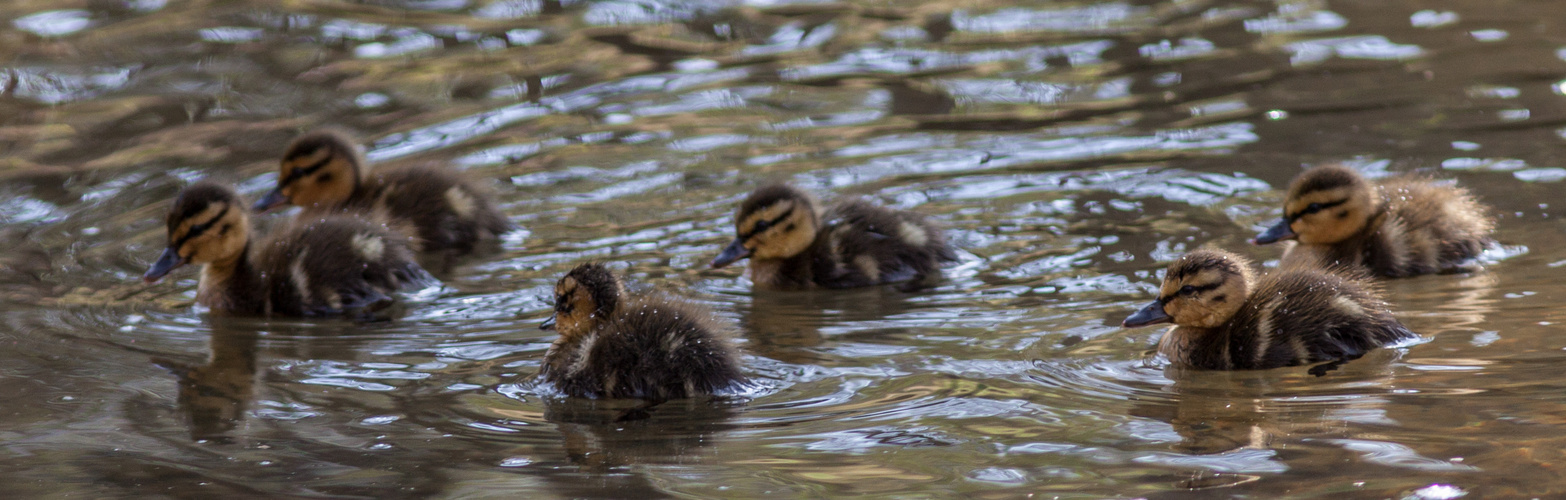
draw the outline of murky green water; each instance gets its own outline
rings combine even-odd
[[[21,497],[813,497],[868,493],[881,496],[1370,498],[1549,497],[1565,493],[1566,323],[1566,228],[1560,221],[1566,127],[1566,11],[1553,1],[943,1],[775,2],[456,0],[14,0],[0,12],[0,471],[0,492]],[[1377,171],[1429,170],[1473,188],[1499,215],[1499,239],[1516,250],[1481,274],[1425,277],[1386,284],[1401,319],[1429,341],[1373,354],[1321,379],[1294,368],[1257,373],[1173,373],[1149,358],[1157,329],[1120,330],[1118,321],[1150,296],[1161,262],[1207,242],[1274,260],[1277,251],[1244,242],[1278,212],[1279,188],[1303,166],[1335,160]],[[210,318],[192,311],[194,272],[148,287],[136,279],[163,244],[162,214],[179,187],[204,176],[233,180],[251,197],[271,186],[276,155],[296,132],[328,123],[360,131],[381,164],[445,162],[495,184],[509,217],[527,229],[445,275],[446,292],[411,300],[401,320],[370,324]],[[612,260],[643,284],[697,297],[739,324],[755,389],[734,400],[667,403],[645,420],[608,424],[629,403],[558,401],[528,384],[553,334],[537,330],[554,279],[584,259]],[[934,215],[966,253],[940,288],[913,296],[887,289],[753,294],[737,269],[704,268],[730,236],[730,210],[756,184],[781,178],[828,197],[857,195]]]

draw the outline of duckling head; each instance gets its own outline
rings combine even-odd
[[[1123,327],[1138,327],[1161,323],[1173,323],[1180,326],[1204,328],[1214,328],[1227,322],[1241,307],[1248,297],[1254,277],[1246,259],[1228,252],[1212,249],[1200,249],[1184,255],[1168,266],[1157,299],[1124,320]]]
[[[167,246],[159,258],[144,275],[146,282],[155,282],[173,270],[187,263],[206,264],[229,264],[242,256],[248,242],[248,219],[243,203],[237,194],[229,188],[212,182],[202,181],[188,187],[180,193],[167,217]]]
[[[1349,238],[1363,229],[1378,209],[1373,185],[1353,169],[1340,165],[1324,165],[1307,170],[1292,182],[1285,202],[1283,219],[1256,237],[1254,243],[1261,245],[1294,238],[1304,244],[1332,244]]]
[[[281,206],[291,204],[308,208],[319,207],[331,208],[345,202],[364,181],[367,173],[363,167],[364,159],[355,141],[346,133],[335,130],[320,130],[300,136],[289,145],[280,163],[277,187],[258,200],[253,208],[260,213]]]
[[[735,216],[737,237],[710,263],[713,268],[721,268],[744,258],[767,259],[786,259],[799,254],[808,248],[815,240],[820,225],[817,206],[813,198],[798,189],[782,184],[774,184],[757,189],[743,201]]]
[[[540,325],[541,329],[558,331],[562,337],[572,337],[586,334],[594,330],[599,322],[613,314],[619,305],[624,291],[623,284],[615,275],[600,263],[585,263],[576,267],[559,280],[554,289],[555,304],[554,313]]]

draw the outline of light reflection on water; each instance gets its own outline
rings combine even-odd
[[[1042,494],[1086,498],[1206,494],[1306,498],[1356,491],[1375,498],[1534,497],[1559,489],[1562,342],[1559,182],[1566,64],[1552,6],[1439,3],[1097,1],[1070,5],[1046,2],[632,2],[409,0],[301,5],[246,1],[196,5],[143,0],[61,7],[33,0],[0,7],[0,179],[0,402],[0,486],[19,496],[514,496],[519,491],[563,497],[933,496]],[[1250,373],[1179,372],[1152,355],[1158,331],[1119,329],[1119,319],[1152,295],[1162,262],[1209,243],[1269,262],[1277,252],[1245,241],[1276,216],[1280,188],[1303,166],[1337,161],[1378,176],[1417,169],[1457,180],[1498,209],[1501,242],[1486,273],[1392,281],[1383,287],[1407,324],[1427,340],[1376,352],[1320,379],[1295,369]],[[162,212],[181,185],[212,175],[252,195],[270,187],[278,151],[298,131],[330,123],[362,132],[371,159],[391,165],[443,161],[495,186],[506,214],[526,229],[453,269],[385,322],[220,319],[192,310],[194,273],[146,286],[136,279],[162,243]],[[635,401],[569,401],[531,378],[554,335],[537,329],[559,274],[586,259],[608,261],[642,287],[685,294],[735,324],[753,384],[728,395],[643,408]],[[705,267],[731,235],[733,206],[756,184],[785,179],[827,198],[860,196],[933,215],[962,251],[938,288],[910,295],[889,288],[817,293],[754,293],[738,270]]]

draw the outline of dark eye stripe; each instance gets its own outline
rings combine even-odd
[[[761,221],[752,226],[752,230],[740,235],[740,240],[748,240],[756,234],[780,223],[793,213],[794,207],[790,209],[777,217],[773,219]]]
[[[177,240],[173,246],[176,250],[181,247],[190,240],[201,235],[224,216],[229,210],[230,206],[224,206],[224,208],[214,217],[203,223],[192,225],[182,237]]]
[[[1317,212],[1338,206],[1346,203],[1347,199],[1342,199],[1335,201],[1318,205],[1318,207],[1315,211]],[[1299,211],[1293,214],[1287,215],[1287,218],[1291,223],[1306,215],[1309,210],[1309,209]]]
[[[1160,298],[1159,300],[1167,301],[1183,294],[1195,295],[1204,292],[1213,290],[1221,286],[1222,282],[1212,283],[1212,284],[1197,286],[1192,286],[1192,290],[1189,292],[1185,292],[1182,290],[1178,290],[1174,293]]]
[[[286,177],[279,183],[279,187],[290,184],[302,178],[313,174],[328,164],[333,156],[327,155],[326,157],[308,166],[301,168],[296,168]]]

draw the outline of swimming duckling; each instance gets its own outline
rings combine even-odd
[[[1283,256],[1284,267],[1298,264],[1339,265],[1363,268],[1376,275],[1395,277],[1468,270],[1474,266],[1472,260],[1489,244],[1493,223],[1482,206],[1462,187],[1438,185],[1418,176],[1398,176],[1373,185],[1353,169],[1340,165],[1324,165],[1305,171],[1291,183],[1284,208],[1284,218],[1254,239],[1260,245],[1293,238],[1299,242]]]
[[[289,145],[280,164],[278,186],[255,203],[254,209],[260,213],[287,204],[305,207],[301,217],[315,217],[333,211],[368,213],[415,238],[416,250],[428,251],[449,250],[459,254],[470,253],[478,241],[496,238],[514,227],[497,209],[488,191],[451,172],[436,168],[416,166],[370,171],[355,141],[342,131],[320,130],[300,136]]]
[[[889,209],[859,199],[839,203],[822,212],[812,197],[793,187],[783,184],[774,184],[758,188],[743,201],[734,218],[737,237],[710,263],[714,269],[750,257],[751,278],[756,285],[767,288],[800,289],[816,286],[827,288],[850,288],[911,280],[909,288],[922,287],[940,276],[939,263],[957,260],[942,232],[919,214]]]
[[[1158,350],[1177,366],[1219,370],[1267,369],[1328,361],[1333,362],[1310,370],[1318,376],[1344,362],[1360,357],[1370,349],[1416,336],[1393,317],[1375,290],[1353,275],[1303,267],[1285,269],[1257,279],[1244,258],[1221,250],[1201,249],[1182,256],[1167,267],[1158,298],[1123,321],[1124,328],[1171,322],[1175,324],[1160,340]]]
[[[540,375],[569,396],[592,398],[638,398],[656,401],[705,395],[744,382],[738,354],[728,338],[728,328],[717,323],[709,312],[683,300],[664,297],[628,297],[620,280],[601,264],[588,263],[577,266],[555,284],[555,313],[539,327],[558,331],[560,335],[546,353]]]
[[[391,295],[405,284],[433,280],[413,260],[413,252],[384,228],[353,218],[338,216],[318,218],[278,230],[252,247],[245,205],[236,193],[228,187],[205,181],[190,185],[179,194],[167,218],[168,246],[146,273],[143,279],[152,283],[186,263],[203,264],[196,301],[216,312],[239,314],[274,314],[292,316],[330,315],[349,311],[373,311],[391,303]]]

